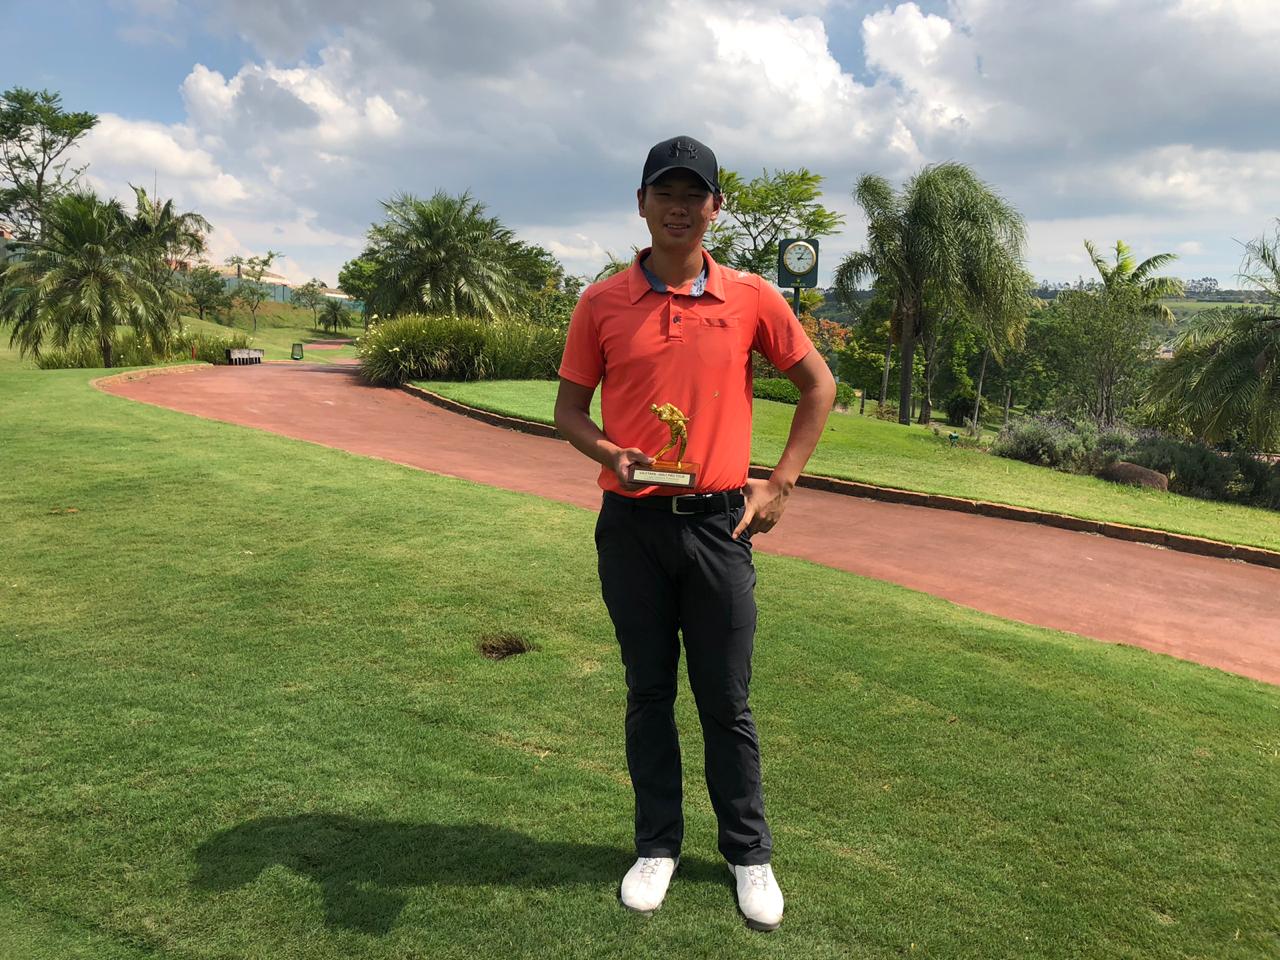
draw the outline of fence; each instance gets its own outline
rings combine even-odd
[[[268,292],[268,299],[274,302],[287,303],[291,302],[292,288],[284,284],[261,281],[260,285]],[[363,302],[353,299],[343,299],[342,303],[348,309],[362,314],[364,310]],[[224,283],[227,290],[232,291],[243,282],[250,282],[233,276],[224,277]]]

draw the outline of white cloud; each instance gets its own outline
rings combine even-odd
[[[861,223],[847,194],[858,174],[874,170],[900,182],[926,162],[968,161],[1028,215],[1033,269],[1077,269],[1082,237],[1112,233],[1159,250],[1176,248],[1227,278],[1239,258],[1231,238],[1259,234],[1280,207],[1280,133],[1266,120],[1280,112],[1279,22],[1272,0],[1067,0],[1051,8],[1009,0],[950,0],[945,4],[861,5],[863,61],[854,75],[833,57],[828,25],[853,14],[854,3],[687,0],[560,0],[545,4],[498,0],[427,4],[414,0],[279,0],[205,0],[213,21],[236,28],[261,54],[230,76],[196,63],[182,85],[185,122],[169,126],[107,115],[85,147],[101,182],[145,179],[152,168],[240,243],[282,249],[306,272],[331,278],[392,193],[472,190],[498,216],[584,274],[597,270],[607,249],[620,254],[646,239],[631,200],[645,149],[657,140],[683,131],[710,142],[725,165],[744,172],[805,165],[827,175],[828,203],[850,215],[845,234],[823,243],[824,268],[862,243]],[[132,14],[172,21],[172,0],[140,0]]]
[[[130,120],[111,114],[104,114],[82,143],[80,152],[92,160],[91,173],[94,179],[114,194],[124,194],[127,181],[143,185],[163,177],[166,184],[166,195],[182,196],[188,203],[228,208],[249,196],[245,186],[235,177],[225,172],[209,152],[197,146],[191,129],[183,125],[170,125]]]

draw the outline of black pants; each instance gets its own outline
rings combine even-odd
[[[683,839],[681,760],[674,715],[680,643],[678,633],[683,633],[689,676],[704,735],[706,782],[719,827],[718,849],[731,864],[769,863],[773,843],[764,816],[758,741],[748,700],[756,611],[753,593],[756,579],[749,536],[730,539],[744,508],[687,517],[639,507],[616,495],[606,493],[595,531],[602,592],[619,640],[627,687],[626,753],[635,796],[636,855],[678,857]]]

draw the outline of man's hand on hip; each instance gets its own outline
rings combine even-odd
[[[781,518],[789,494],[781,484],[767,479],[748,479],[744,487],[745,505],[743,517],[732,533],[733,539],[737,539],[744,530],[751,534],[769,532]]]

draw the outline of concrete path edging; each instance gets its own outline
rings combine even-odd
[[[154,376],[184,373],[208,368],[215,365],[205,361],[197,361],[175,365],[143,367],[96,378],[90,381],[91,386],[101,388],[100,385],[116,382],[125,382]]]
[[[904,490],[837,478],[802,473],[797,482],[798,486],[839,494],[901,504],[974,514],[1002,519],[1033,523],[1161,547],[1202,556],[1234,560],[1280,569],[1280,552],[1188,535],[1112,522],[1087,519],[1029,508],[978,500]],[[554,426],[475,408],[406,382],[399,389],[445,409],[488,424],[542,437],[562,439]],[[755,478],[767,478],[773,468],[752,464],[748,474]]]

